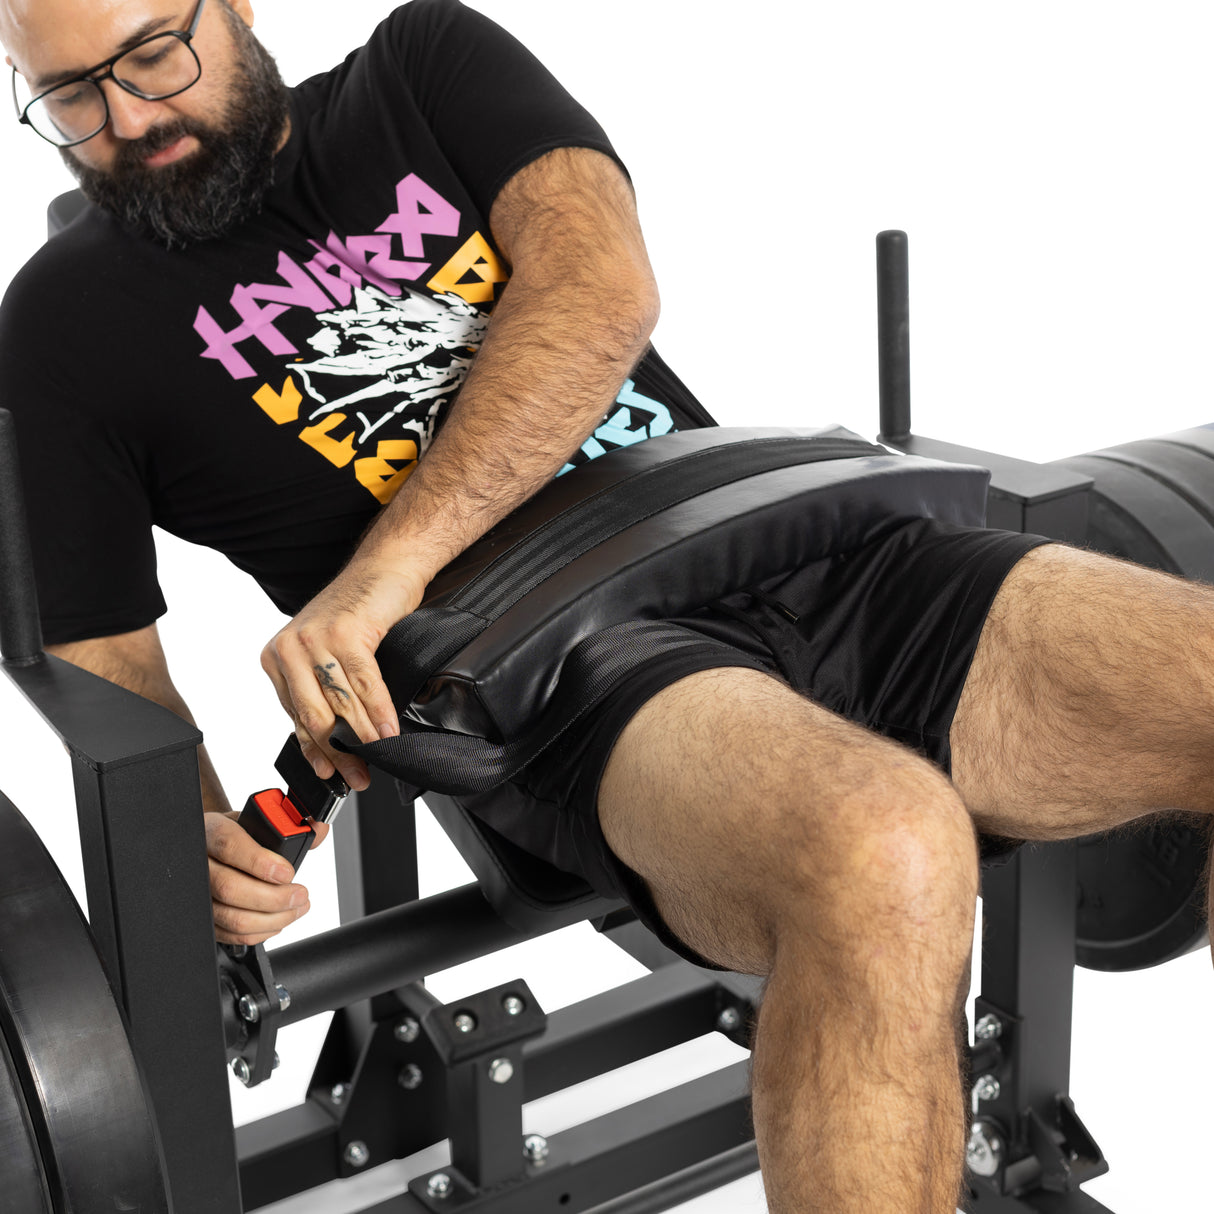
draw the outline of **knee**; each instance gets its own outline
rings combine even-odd
[[[835,810],[818,829],[801,833],[786,849],[783,861],[786,878],[774,924],[777,947],[807,948],[832,958],[847,957],[853,966],[891,964],[897,967],[931,959],[951,971],[969,961],[979,878],[977,834],[971,816],[949,781],[933,768],[917,760],[873,775],[838,799]]]

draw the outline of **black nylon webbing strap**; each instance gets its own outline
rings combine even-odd
[[[581,641],[568,655],[556,690],[535,726],[524,737],[502,743],[422,725],[402,718],[400,736],[362,744],[343,721],[331,739],[334,745],[420,789],[453,795],[486,792],[498,786],[535,759],[569,727],[613,691],[630,672],[661,655],[676,651],[701,651],[721,666],[749,666],[761,670],[761,664],[731,647],[676,625],[657,621],[625,621]]]
[[[386,655],[392,666],[395,692],[412,698],[425,679],[464,648],[490,621],[505,612],[539,584],[588,551],[639,522],[701,494],[761,474],[787,467],[831,460],[886,454],[883,449],[859,439],[785,436],[737,442],[687,454],[632,475],[555,516],[497,558],[440,607],[423,606],[392,627],[381,644],[381,662]]]

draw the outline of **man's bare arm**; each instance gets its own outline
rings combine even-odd
[[[48,646],[47,652],[122,686],[169,709],[192,724],[197,723],[172,681],[155,624],[134,632]],[[205,812],[229,812],[231,807],[205,748],[200,745],[198,756],[204,808]]]
[[[325,777],[337,766],[353,788],[366,785],[361,762],[326,746],[337,716],[345,718],[365,742],[398,732],[396,713],[373,656],[389,627],[416,607],[433,574],[551,478],[599,423],[646,346],[659,312],[657,291],[641,234],[632,190],[620,169],[606,155],[585,149],[557,149],[523,169],[505,185],[492,209],[491,225],[498,247],[512,264],[512,276],[493,314],[488,331],[450,416],[428,452],[365,537],[345,570],[266,646],[261,659],[309,757]]]
[[[205,819],[213,910],[217,939],[230,943],[256,944],[264,941],[305,913],[309,906],[307,890],[293,883],[293,869],[276,855],[258,846],[237,824],[221,784],[203,745],[199,747],[199,764]],[[172,681],[155,624],[138,631],[76,642],[47,646],[47,652],[131,690],[167,708],[194,724],[193,716]]]

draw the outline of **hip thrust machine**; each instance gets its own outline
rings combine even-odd
[[[700,970],[670,953],[621,905],[514,847],[432,781],[425,799],[474,871],[475,884],[419,899],[413,787],[378,771],[335,822],[341,926],[280,948],[218,949],[213,938],[196,755],[199,732],[163,708],[42,652],[11,419],[0,412],[0,641],[6,673],[65,743],[72,767],[90,916],[86,922],[41,842],[9,799],[0,794],[0,1204],[2,1214],[240,1214],[448,1139],[451,1163],[410,1177],[407,1190],[367,1208],[364,1214],[639,1214],[667,1209],[757,1168],[743,1061],[549,1137],[522,1134],[522,1104],[715,1030],[745,1047],[761,987],[755,978]],[[689,500],[662,501],[663,523],[622,514],[614,531],[591,534],[557,580],[525,588],[570,649],[585,641],[567,603],[592,602],[595,630],[617,627],[615,593],[577,570],[616,570],[635,544],[696,545],[696,534],[780,497],[782,514],[811,511],[857,477],[877,519],[887,492],[929,500],[932,511],[979,511],[989,470],[988,524],[1082,543],[1188,577],[1214,582],[1214,429],[1204,427],[1039,466],[910,434],[906,235],[890,231],[878,237],[881,442],[906,457],[861,443],[825,463],[766,458],[790,436],[699,431],[670,437],[697,469],[720,464]],[[968,1157],[969,1210],[979,1214],[1111,1214],[1080,1187],[1109,1168],[1068,1091],[1073,965],[1119,971],[1157,965],[1208,943],[1202,904],[1209,846],[1206,823],[1165,815],[1140,832],[1023,849],[984,873],[982,980],[968,1061],[974,1112]],[[521,978],[444,1005],[425,988],[425,976],[584,919],[646,968],[643,978],[548,1015]],[[461,732],[478,712],[501,725],[492,672],[510,656],[494,632],[471,636],[457,630],[432,665],[433,727]],[[330,1010],[335,1015],[302,1103],[234,1130],[225,1068],[252,1086],[272,1077],[280,1028]],[[459,592],[554,517],[569,517],[583,491],[571,475],[542,493],[431,588],[426,605],[458,615]],[[297,838],[295,811],[329,810],[344,790],[316,779],[288,745],[277,763],[288,792],[261,805],[273,838]],[[671,479],[654,466],[660,438],[595,460],[585,493]],[[763,447],[759,466],[739,462],[745,442]],[[854,437],[832,429],[811,440],[855,445]],[[541,710],[546,677],[528,660]],[[656,571],[644,584],[668,592]]]

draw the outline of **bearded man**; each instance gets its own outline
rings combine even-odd
[[[0,0],[0,37],[11,59],[20,120],[59,149],[95,206],[39,253],[12,284],[0,314],[0,397],[17,415],[47,649],[187,715],[160,647],[151,524],[225,552],[292,618],[263,651],[263,665],[316,770],[365,787],[366,769],[328,743],[338,716],[366,742],[398,732],[398,716],[373,656],[388,627],[415,608],[434,573],[552,477],[612,446],[712,421],[648,344],[659,306],[628,179],[602,130],[520,45],[458,0],[412,0],[339,67],[287,91],[252,31],[249,0]],[[958,1042],[980,865],[1023,839],[1058,839],[1108,829],[1160,808],[1214,811],[1214,601],[1209,590],[1038,539],[920,522],[893,528],[870,544],[697,612],[684,625],[715,641],[650,663],[536,765],[472,806],[527,847],[630,903],[661,939],[690,959],[768,976],[754,1052],[754,1115],[770,1210],[951,1213],[959,1197],[967,1122]],[[260,943],[308,910],[306,890],[234,822],[216,772],[200,755],[216,930],[220,941]],[[342,351],[341,377],[292,372],[311,349]]]

